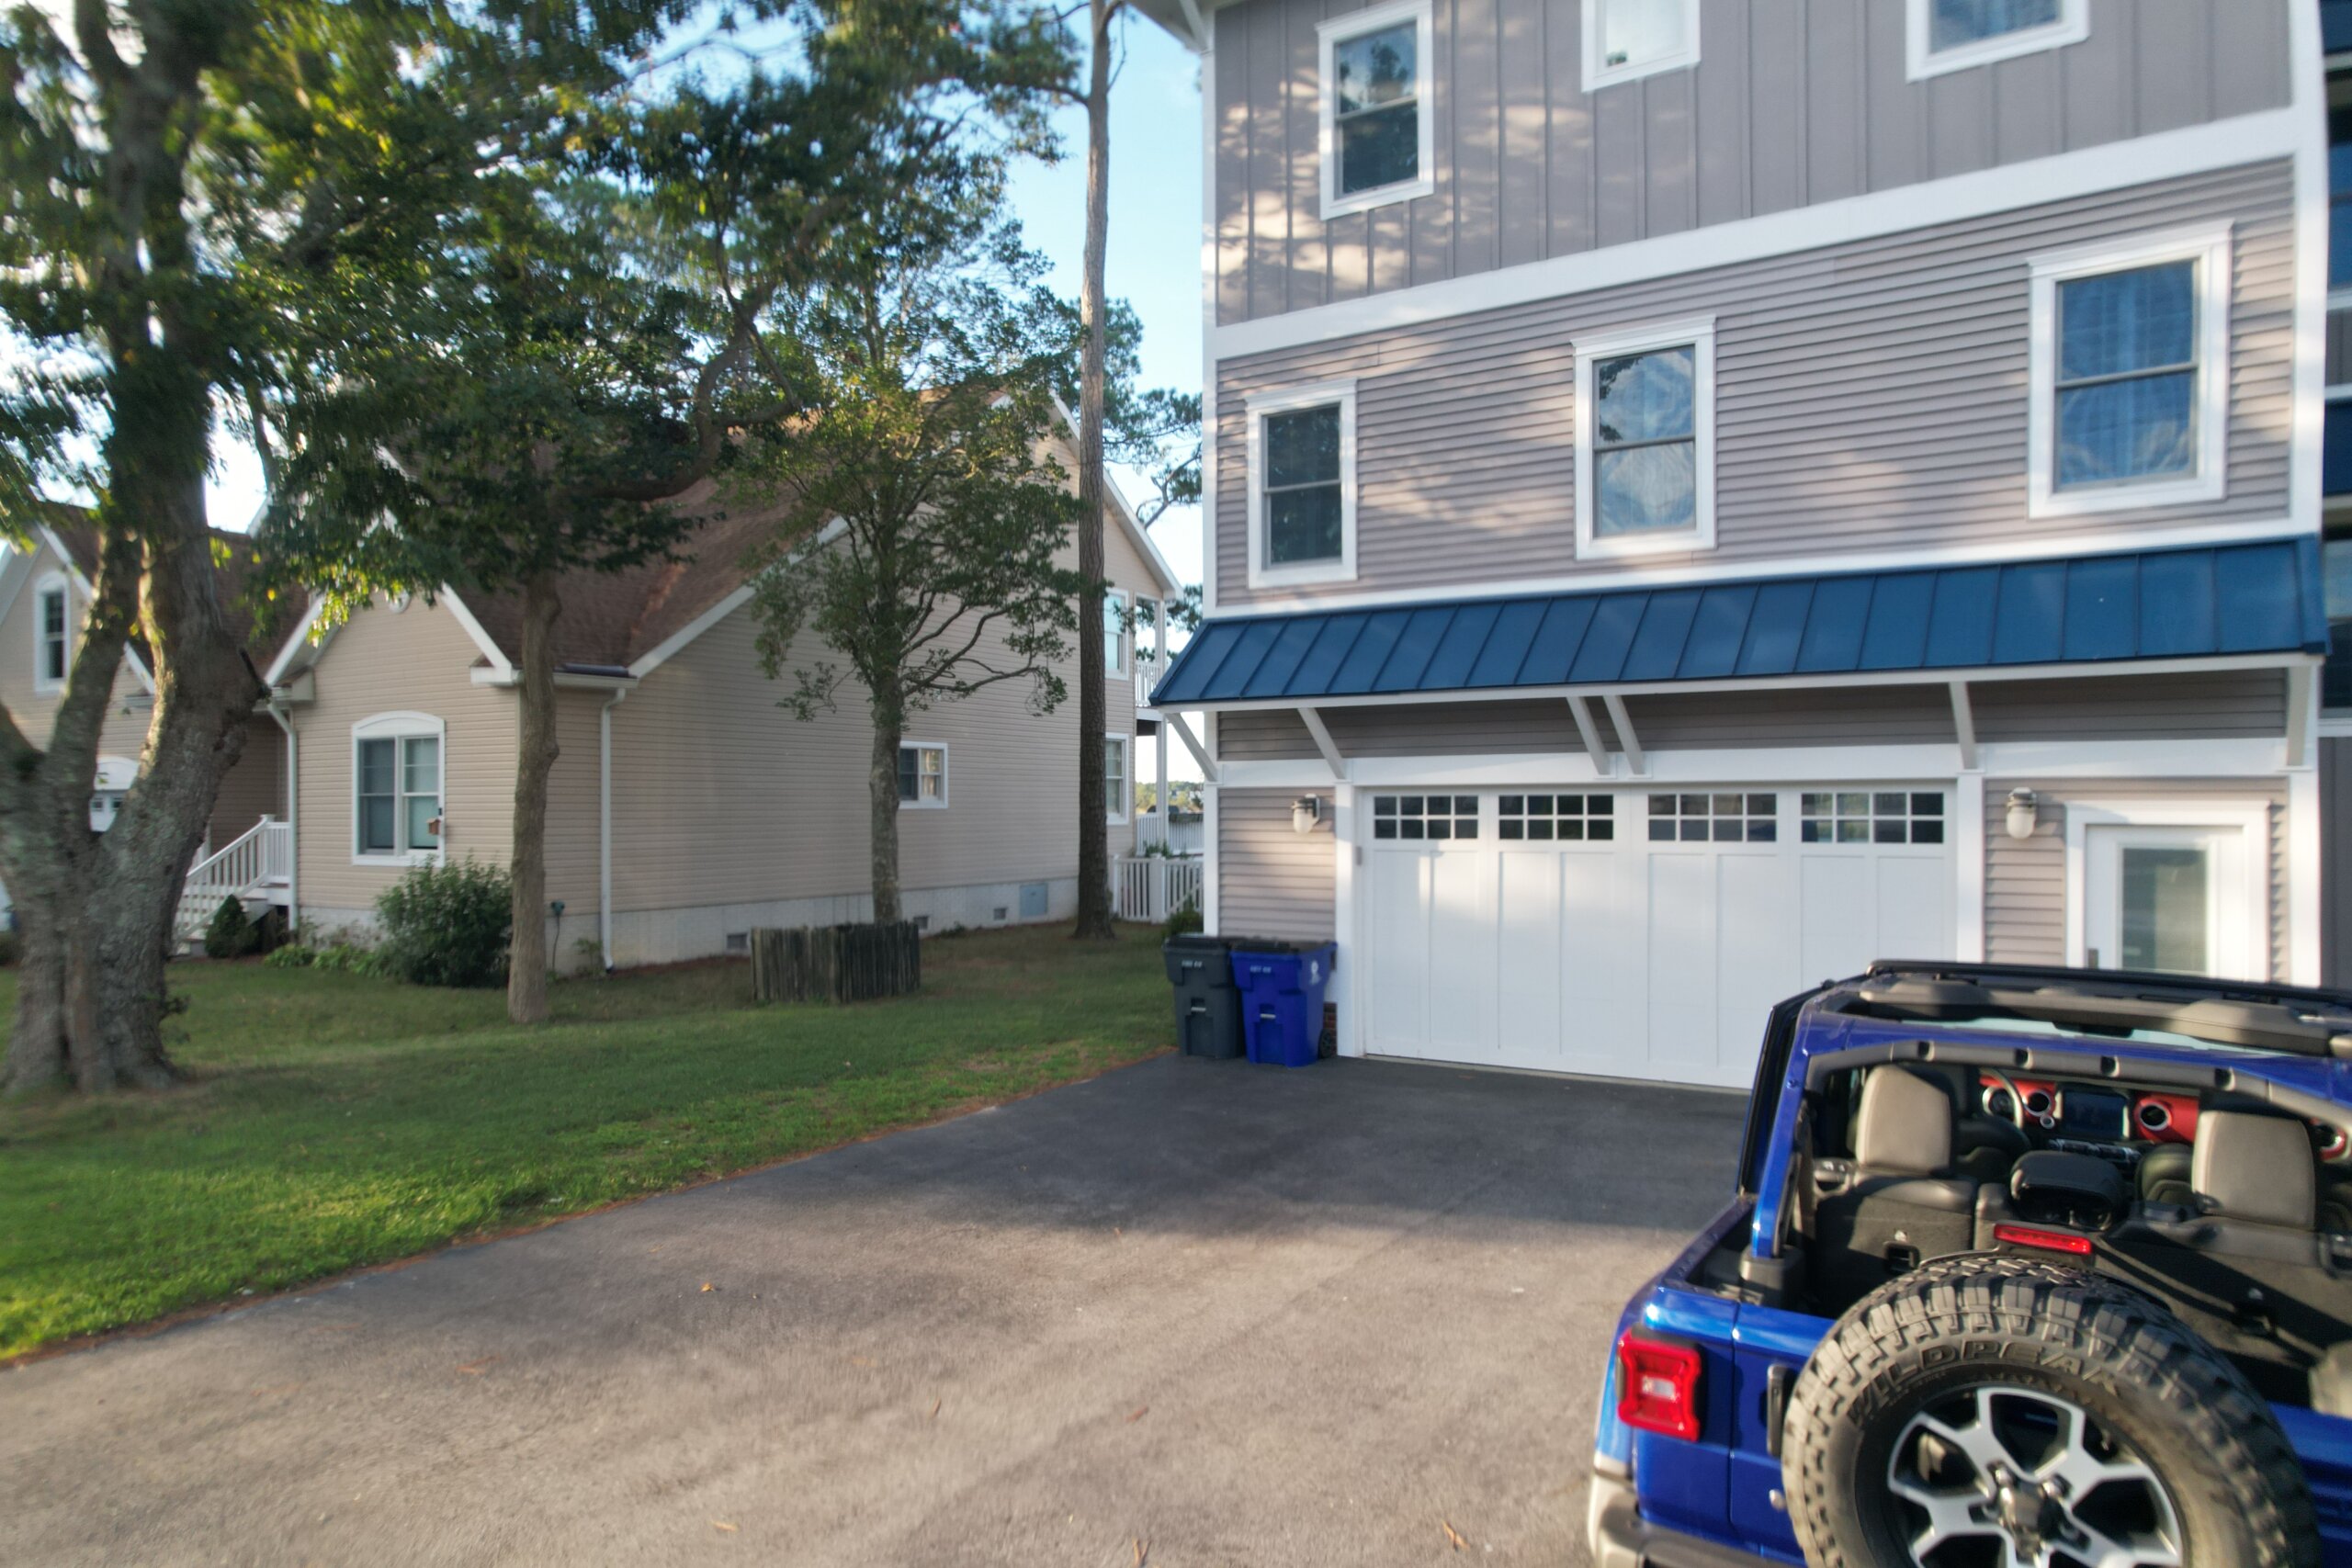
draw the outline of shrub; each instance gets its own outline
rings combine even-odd
[[[323,972],[381,975],[387,971],[379,953],[341,940],[324,946],[312,947],[299,943],[288,943],[272,950],[263,961],[266,966],[280,968],[312,968]]]
[[[1204,917],[1196,906],[1189,902],[1170,916],[1164,923],[1164,934],[1170,937],[1201,932],[1204,928]]]
[[[377,911],[385,937],[376,955],[387,974],[412,984],[479,988],[503,985],[506,979],[511,921],[511,884],[503,870],[469,860],[461,863],[414,867],[378,900]]]
[[[202,942],[207,957],[221,960],[245,957],[261,950],[262,934],[258,927],[247,919],[241,899],[232,897],[222,899],[208,927]]]

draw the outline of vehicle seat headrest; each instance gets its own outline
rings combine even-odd
[[[2315,1152],[2309,1131],[2301,1121],[2246,1111],[2206,1111],[2198,1117],[2190,1183],[2200,1207],[2215,1214],[2260,1224],[2312,1229],[2316,1220]]]
[[[1854,1143],[1856,1164],[1867,1171],[1903,1176],[1926,1176],[1940,1171],[1951,1164],[1954,1111],[1943,1089],[1895,1065],[1872,1067],[1865,1077],[1860,1101]]]

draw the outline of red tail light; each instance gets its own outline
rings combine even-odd
[[[1616,1347],[1619,1362],[1618,1417],[1630,1427],[1689,1440],[1698,1439],[1701,1430],[1699,1401],[1702,1359],[1696,1348],[1644,1336],[1639,1330],[1627,1330]]]
[[[2001,1223],[1994,1227],[1994,1238],[2000,1243],[2086,1257],[2093,1253],[2093,1244],[2086,1235]]]

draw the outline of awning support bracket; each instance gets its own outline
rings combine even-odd
[[[1949,682],[1950,700],[1962,767],[1963,771],[1974,772],[1980,769],[1979,750],[1969,684],[1964,679]]]
[[[1315,706],[1303,705],[1296,710],[1336,782],[1345,782],[1349,776],[1347,761],[1340,750],[1327,726]]]
[[[2285,765],[2290,768],[2302,768],[2308,760],[2312,699],[2313,666],[2307,661],[2288,666],[2286,688]]]
[[[1173,711],[1164,711],[1161,716],[1200,766],[1205,782],[1213,785],[1219,782],[1218,770],[1192,728],[1186,716]]]
[[[1632,774],[1636,777],[1645,776],[1648,771],[1645,755],[1632,723],[1623,698],[1614,692],[1603,694],[1603,702],[1618,738],[1620,748],[1626,759]]]
[[[1613,771],[1611,758],[1602,740],[1587,699],[1580,694],[1571,694],[1566,699],[1579,736],[1598,777],[1610,777]]]

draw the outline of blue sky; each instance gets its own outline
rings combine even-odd
[[[1109,292],[1132,303],[1144,321],[1143,372],[1147,384],[1198,391],[1201,379],[1201,292],[1200,278],[1201,144],[1197,59],[1159,28],[1133,17],[1123,25],[1125,57],[1114,85],[1111,152],[1111,220],[1107,269]],[[1032,245],[1053,260],[1055,287],[1073,299],[1079,291],[1084,222],[1084,115],[1072,107],[1057,117],[1067,155],[1057,165],[1026,164],[1015,174],[1010,201]],[[209,506],[215,525],[243,529],[258,509],[263,490],[257,463],[248,449],[219,452]],[[1198,581],[1201,563],[1198,513],[1189,509],[1167,514],[1151,532],[1181,579]]]

